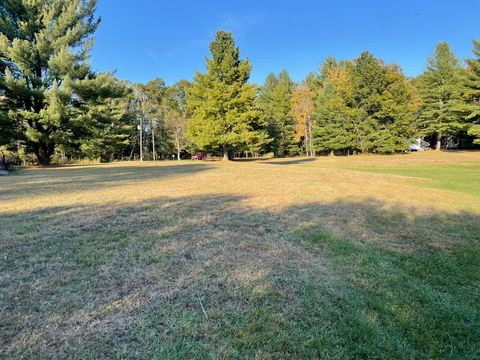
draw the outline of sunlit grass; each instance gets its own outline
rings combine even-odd
[[[21,170],[14,176],[0,178],[0,305],[1,313],[0,358],[41,358],[338,358],[479,358],[480,320],[480,204],[478,182],[480,153],[431,153],[405,155],[277,159],[229,162],[199,162],[121,163]]]
[[[421,186],[456,192],[460,192],[474,196],[480,196],[480,167],[476,164],[464,164],[460,165],[451,164],[447,165],[420,165],[413,167],[388,167],[384,168],[378,167],[372,167],[358,168],[364,170],[384,174],[392,174],[406,176],[420,179],[429,180],[423,182]]]

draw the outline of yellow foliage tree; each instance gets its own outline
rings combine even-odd
[[[303,140],[305,151],[307,156],[314,156],[315,154],[313,144],[313,138],[312,134],[314,105],[315,93],[307,84],[302,83],[295,88],[292,94],[291,100],[292,110],[292,114],[295,120],[295,139],[299,141]]]

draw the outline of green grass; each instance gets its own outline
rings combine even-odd
[[[476,164],[463,164],[457,165],[453,164],[445,165],[430,165],[423,164],[413,167],[357,167],[356,170],[368,171],[376,173],[398,175],[411,177],[426,180],[419,184],[424,187],[464,193],[470,195],[480,197],[480,167]]]
[[[20,171],[16,176],[0,179],[0,359],[138,359],[313,359],[480,359],[480,203],[475,185],[480,167],[460,156],[444,159],[443,155],[427,154],[428,165],[423,157],[376,157],[307,161],[290,160],[228,163],[212,162],[126,164]],[[417,181],[405,176],[412,174],[425,180]],[[462,178],[462,186],[451,187]]]
[[[336,238],[322,232],[314,232],[306,239],[312,243],[308,248],[312,251],[328,251],[336,273],[343,274],[343,281],[337,285],[336,294],[342,294],[336,298],[336,306],[330,306],[331,314],[336,324],[332,335],[344,340],[343,348],[345,357],[410,358],[476,358],[480,357],[479,341],[480,337],[478,303],[480,296],[478,286],[480,280],[478,255],[479,253],[480,227],[476,226],[465,231],[462,226],[447,228],[454,237],[460,230],[469,235],[463,244],[448,254],[431,247],[426,247],[420,253],[405,254],[387,250],[381,250],[370,245],[357,244],[349,240]]]

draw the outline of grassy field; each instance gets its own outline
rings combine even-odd
[[[30,359],[57,358],[94,359],[120,358],[185,359],[381,358],[398,359],[480,359],[480,153],[445,153],[427,152],[407,155],[305,158],[227,162],[189,162],[128,163],[21,170],[13,176],[0,178],[0,358]]]

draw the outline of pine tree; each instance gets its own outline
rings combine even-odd
[[[248,83],[251,67],[248,59],[240,60],[240,53],[235,44],[232,34],[228,32],[220,31],[216,35],[215,40],[210,44],[211,58],[206,60],[207,72],[203,74],[197,72],[192,83],[187,92],[187,107],[191,115],[191,120],[189,124],[189,138],[198,148],[203,149],[222,150],[224,159],[230,159],[233,151],[253,142],[265,141],[264,121],[261,112],[253,105],[257,91],[257,87]]]
[[[318,151],[350,151],[385,153],[391,153],[406,150],[409,140],[415,135],[414,120],[414,109],[413,93],[404,76],[396,65],[388,66],[367,52],[363,52],[353,63],[347,61],[337,64],[331,58],[323,65],[321,73],[322,85],[317,98],[315,115],[317,126],[315,130],[315,146]]]
[[[419,127],[423,135],[436,135],[437,139],[437,150],[440,150],[442,138],[446,136],[452,137],[458,135],[461,131],[465,130],[465,124],[464,117],[458,110],[459,104],[463,103],[462,87],[465,77],[465,71],[461,66],[459,61],[446,42],[442,42],[437,45],[433,56],[429,58],[426,70],[416,81],[422,102],[419,114]]]
[[[466,118],[468,134],[475,138],[474,143],[480,144],[480,41],[474,40],[474,47],[473,51],[475,58],[466,59],[468,66],[468,75],[464,91],[467,102],[466,105]]]
[[[8,115],[8,111],[11,109],[7,102],[4,96],[0,95],[0,146],[5,145],[7,146],[12,144],[15,133],[14,125]]]
[[[368,52],[364,52],[355,60],[354,75],[354,99],[356,108],[361,109],[360,121],[356,127],[356,140],[361,152],[391,153],[405,150],[415,133],[413,100],[411,91],[404,76],[396,65],[388,66]]]
[[[107,73],[100,74],[93,79],[86,79],[77,81],[70,84],[66,83],[66,87],[71,87],[73,93],[77,94],[75,99],[76,105],[75,110],[71,112],[71,123],[76,140],[80,145],[80,149],[87,158],[100,160],[106,162],[122,156],[129,144],[129,138],[134,128],[133,123],[133,117],[129,107],[129,90],[125,83]]]
[[[294,87],[294,83],[291,79],[287,71],[283,70],[277,77],[272,73],[268,75],[263,86],[261,87],[257,101],[258,106],[266,116],[268,123],[267,131],[269,136],[272,140],[270,146],[275,156],[283,156],[293,152],[296,146],[294,139],[295,134],[294,125],[294,120],[291,113],[291,104],[290,100]]]
[[[349,151],[355,149],[354,132],[357,109],[353,106],[353,65],[349,62],[343,62],[339,64],[332,58],[328,58],[323,64],[320,72],[321,86],[319,86],[318,94],[315,105],[315,111],[314,115],[316,123],[314,135],[314,143],[316,151],[328,151],[333,154],[336,151]]]
[[[87,62],[89,52],[93,40],[92,36],[100,21],[94,17],[96,0],[48,0],[40,1],[18,0],[3,0],[0,4],[0,69],[2,73],[0,80],[0,93],[16,106],[9,113],[10,120],[23,129],[23,134],[28,148],[35,153],[40,164],[45,165],[49,163],[56,146],[72,138],[70,113],[76,96],[65,87],[65,83],[94,77]]]

